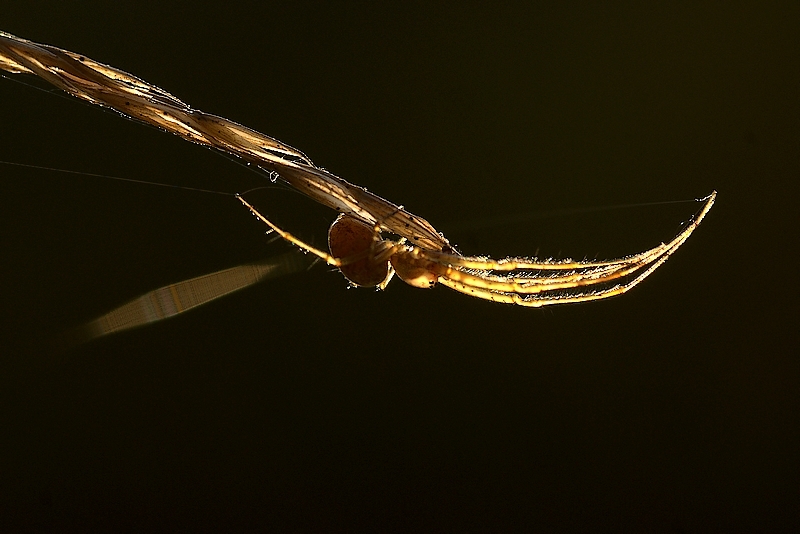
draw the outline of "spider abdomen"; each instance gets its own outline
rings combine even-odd
[[[328,233],[328,244],[331,255],[342,260],[339,269],[348,281],[357,286],[366,287],[374,287],[383,284],[390,275],[389,262],[384,258],[376,257],[376,253],[383,248],[380,241],[377,237],[374,228],[351,216],[341,214],[332,224]]]

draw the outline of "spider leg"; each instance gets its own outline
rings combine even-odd
[[[475,297],[496,302],[514,304],[527,307],[541,307],[547,305],[583,302],[607,298],[627,292],[639,283],[666,260],[666,255],[643,273],[629,282],[593,292],[572,294],[567,293],[553,294],[547,292],[524,296],[518,293],[493,291],[486,289],[469,286],[465,284],[446,279],[439,279],[440,283],[456,291]]]
[[[616,268],[640,261],[649,257],[660,255],[669,247],[663,243],[654,248],[642,253],[612,260],[596,261],[574,261],[570,259],[558,259],[538,260],[534,258],[512,257],[495,260],[491,258],[482,256],[463,256],[432,250],[418,249],[414,257],[425,258],[438,263],[449,264],[461,268],[485,271],[500,271],[505,272],[519,270],[551,271],[555,272],[582,269],[612,270]]]
[[[597,266],[599,262],[572,262],[570,271],[561,270],[538,269],[536,273],[524,273],[517,275],[492,274],[493,268],[498,262],[489,258],[476,262],[477,257],[467,258],[467,262],[461,262],[458,257],[439,257],[424,250],[416,249],[409,250],[404,256],[403,261],[419,268],[428,268],[439,276],[478,287],[503,291],[526,292],[537,292],[541,289],[530,290],[531,286],[557,285],[601,278],[624,276],[624,274],[617,274],[625,269],[651,262],[667,249],[667,245],[662,244],[646,253],[608,262],[605,266]]]
[[[442,278],[469,287],[495,291],[522,294],[533,294],[606,283],[629,275],[651,262],[638,262],[630,265],[624,265],[611,269],[592,269],[575,272],[571,272],[543,277],[539,275],[521,276],[500,276],[483,273],[476,274],[463,271],[459,269],[434,263],[427,263],[427,268]]]
[[[666,261],[669,257],[680,245],[680,243],[652,263],[643,273],[623,284],[618,284],[614,286],[585,293],[572,293],[558,292],[551,294],[547,288],[543,293],[528,295],[512,292],[495,291],[483,288],[470,286],[464,283],[442,278],[440,278],[439,283],[459,292],[475,297],[496,302],[514,304],[527,307],[540,307],[548,305],[584,302],[603,299],[622,294],[636,286]],[[596,283],[602,283],[602,279]]]
[[[639,283],[667,260],[688,238],[697,227],[713,205],[716,191],[708,197],[705,205],[690,224],[668,244],[662,244],[641,254],[607,262],[584,262],[572,263],[576,272],[557,274],[544,277],[538,274],[530,276],[499,276],[486,273],[469,273],[461,269],[479,267],[483,270],[494,270],[494,266],[503,263],[488,259],[482,263],[467,259],[467,267],[457,259],[446,265],[432,260],[436,255],[426,251],[413,255],[431,258],[427,268],[439,275],[439,282],[454,290],[480,298],[495,301],[535,307],[551,304],[581,302],[606,298],[626,292]],[[585,293],[570,293],[563,290],[579,287],[603,285],[635,274],[646,267],[644,271],[627,282]],[[413,262],[419,259],[408,259]]]
[[[603,267],[596,267],[597,262],[578,263],[576,268],[570,271],[549,271],[519,275],[494,275],[484,270],[477,272],[469,272],[458,266],[446,265],[433,261],[410,258],[406,261],[420,268],[425,268],[442,278],[469,287],[507,293],[514,293],[526,295],[608,283],[614,280],[626,277],[656,261],[666,253],[677,248],[676,244],[683,242],[687,236],[682,234],[667,245],[663,244],[643,253],[614,261]]]
[[[497,271],[506,272],[519,270],[542,271],[551,271],[555,273],[562,271],[597,269],[598,271],[611,270],[659,256],[669,248],[668,244],[663,243],[647,251],[630,256],[611,260],[597,261],[574,261],[570,259],[555,259],[541,260],[518,257],[512,257],[495,260],[489,257],[475,256],[461,256],[438,251],[419,249],[415,256],[428,259],[437,263],[449,264],[460,268],[487,271]]]
[[[311,253],[324,261],[328,264],[337,268],[343,265],[342,260],[331,255],[308,244],[274,224],[259,212],[238,193],[236,197],[253,215],[267,225],[273,231],[286,241],[296,246],[302,250]]]
[[[558,259],[540,260],[514,257],[495,260],[487,257],[475,256],[464,256],[427,249],[418,249],[415,253],[415,257],[425,258],[439,263],[448,264],[459,268],[489,271],[510,271],[521,270],[554,271],[583,270],[594,268],[603,269],[613,269],[617,267],[645,261],[659,256],[671,247],[671,243],[667,244],[662,243],[658,246],[639,254],[617,259],[601,261],[584,261],[576,262],[570,259]],[[695,218],[695,223],[699,223],[713,205],[716,197],[716,190],[704,199],[705,204]],[[678,237],[687,232],[686,228]]]

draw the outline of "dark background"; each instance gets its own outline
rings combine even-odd
[[[797,185],[800,167],[800,10],[771,2],[644,5],[528,7],[464,4],[435,8],[421,1],[387,9],[370,3],[97,3],[27,2],[3,7],[3,31],[78,52],[156,83],[195,107],[236,120],[297,147],[318,164],[427,218],[467,253],[610,258],[643,250],[672,237],[700,205],[691,203],[574,213],[557,210],[696,198],[718,189],[718,202],[702,226],[665,266],[630,294],[609,301],[537,310],[487,303],[440,288],[422,292],[396,281],[384,292],[348,290],[342,276],[322,266],[252,288],[175,319],[62,352],[51,347],[59,333],[164,284],[286,252],[233,199],[1,165],[2,349],[0,367],[0,528],[65,531],[125,525],[134,530],[189,526],[219,530],[241,527],[310,530],[614,529],[668,531],[798,528]],[[0,79],[0,160],[238,192],[264,179],[204,149],[98,109]],[[304,238],[321,245],[334,213],[287,191],[271,190],[251,197],[263,210]]]

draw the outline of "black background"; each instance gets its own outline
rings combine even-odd
[[[681,530],[798,528],[797,190],[800,150],[798,9],[771,2],[632,4],[590,8],[577,4],[531,7],[413,2],[389,8],[366,3],[95,3],[29,2],[3,7],[3,31],[85,54],[163,87],[192,106],[236,120],[299,148],[320,165],[423,216],[469,254],[611,257],[643,250],[673,236],[700,205],[690,203],[573,213],[569,209],[696,198],[718,189],[718,203],[696,233],[661,270],[623,298],[536,311],[478,301],[442,288],[422,292],[396,281],[384,292],[349,290],[340,275],[322,266],[257,286],[170,321],[61,352],[51,348],[58,333],[164,284],[286,252],[233,199],[2,165],[2,353],[0,367],[0,525],[5,529],[161,528],[345,530],[578,529]],[[231,191],[260,185],[264,179],[202,148],[103,111],[0,79],[0,160]],[[253,196],[263,210],[304,238],[321,245],[333,213],[283,189]]]

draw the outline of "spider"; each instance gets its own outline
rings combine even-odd
[[[515,257],[496,260],[486,257],[461,255],[440,232],[424,219],[315,165],[300,151],[275,139],[224,118],[194,109],[164,90],[125,72],[66,50],[32,42],[0,31],[0,68],[8,72],[35,74],[68,93],[93,104],[112,109],[127,117],[172,133],[192,142],[235,156],[280,180],[314,200],[341,212],[329,229],[329,253],[315,248],[274,224],[237,193],[238,200],[273,231],[288,242],[336,267],[355,286],[385,288],[394,275],[414,287],[429,288],[438,283],[465,294],[492,301],[531,307],[598,300],[624,293],[634,287],[661,265],[686,241],[712,207],[717,192],[709,195],[700,211],[674,239],[641,253],[609,261],[541,260]],[[144,296],[168,305],[164,316],[170,316],[188,307],[177,300],[178,293],[197,284],[197,278],[157,290]],[[265,274],[244,277],[235,269],[207,276],[227,293],[265,278]],[[205,291],[202,296],[192,296],[190,308],[221,296]],[[397,240],[381,238],[382,231],[398,236]],[[234,271],[242,280],[231,281]]]
[[[353,216],[342,214],[334,221],[328,232],[329,254],[306,243],[274,224],[241,196],[236,196],[244,206],[282,238],[340,270],[347,280],[355,286],[385,288],[394,275],[413,287],[430,288],[438,283],[465,294],[492,301],[531,307],[598,300],[625,293],[643,280],[668,259],[688,238],[714,204],[716,191],[704,199],[703,208],[673,240],[641,253],[609,261],[573,261],[569,259],[538,261],[534,259],[512,257],[496,260],[486,257],[462,256],[454,250],[432,250],[409,244],[405,238],[396,241],[380,238],[380,224],[371,226]],[[497,274],[519,272],[521,274]]]

